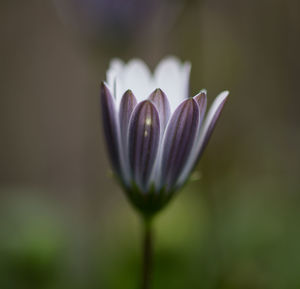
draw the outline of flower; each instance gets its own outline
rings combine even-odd
[[[133,59],[126,64],[118,59],[112,60],[107,74],[107,83],[101,83],[101,99],[103,123],[108,150],[113,168],[129,199],[144,215],[152,215],[166,205],[177,190],[185,183],[207,144],[229,93],[227,90],[217,96],[205,117],[207,102],[207,95],[206,90],[202,90],[193,97],[189,97],[189,76],[191,66],[189,62],[181,63],[176,57],[167,57],[160,62],[152,75],[146,65],[141,60]]]

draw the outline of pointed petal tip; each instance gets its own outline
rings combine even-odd
[[[166,95],[164,91],[160,88],[159,87],[155,89],[154,89],[152,93],[149,95],[149,99],[151,99],[151,96],[153,99],[154,96],[158,94],[162,95]]]
[[[156,112],[157,110],[157,109],[153,102],[151,100],[147,99],[145,100],[144,100],[138,103],[139,108],[140,107],[142,107],[146,106],[144,107],[150,106],[154,108]],[[137,107],[136,108],[137,110]]]
[[[167,96],[159,87],[152,92],[148,98],[156,107],[158,111],[161,125],[163,130],[165,128],[170,116],[170,105]]]
[[[106,91],[110,92],[109,87],[108,89],[108,85],[105,81],[101,81],[100,86],[101,91],[104,92],[108,92]]]
[[[111,67],[120,66],[124,65],[123,59],[122,61],[120,58],[112,58],[109,63],[110,68]]]
[[[100,91],[102,96],[104,96],[109,90],[107,86],[104,81],[101,81],[100,86]]]
[[[193,98],[197,103],[199,107],[200,117],[201,124],[204,117],[206,111],[207,103],[207,93],[206,89],[202,89],[198,94],[193,97]]]
[[[100,96],[103,100],[106,99],[105,101],[108,102],[106,101],[112,102],[115,106],[115,100],[112,93],[111,92],[110,88],[108,87],[106,83],[102,81],[100,87]]]
[[[222,92],[215,98],[215,99],[212,105],[211,109],[214,110],[212,109],[217,109],[219,107],[222,109],[227,100],[229,93],[229,92],[230,91],[226,90]]]
[[[126,110],[128,107],[128,105],[133,108],[137,103],[136,97],[135,96],[132,91],[133,90],[127,89],[123,95],[122,94],[121,102],[120,106],[121,108]]]
[[[177,56],[173,55],[169,55],[165,56],[164,58],[162,58],[160,62],[164,61],[168,61],[173,62],[180,63],[180,60]]]
[[[190,61],[185,61],[183,64],[183,68],[190,73],[192,66],[192,65]]]
[[[134,95],[131,89],[127,89],[124,94]]]
[[[197,104],[196,100],[192,97],[191,97],[187,99],[183,102],[190,102],[194,104]]]
[[[180,108],[182,108],[180,107],[186,104],[190,105],[194,106],[192,105],[197,105],[197,101],[194,97],[191,97],[184,99],[176,108],[174,112],[171,114],[175,114],[173,113]]]
[[[227,99],[228,95],[229,95],[229,91],[227,90],[226,90],[222,92],[216,97],[223,100]]]
[[[207,90],[205,89],[203,89],[199,91],[200,92],[196,94],[193,98],[197,101],[201,100],[199,99],[207,98]]]
[[[144,100],[140,103],[144,105],[149,105],[153,106],[153,104],[150,100],[146,99],[147,100]]]

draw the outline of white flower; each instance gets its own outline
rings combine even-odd
[[[184,184],[208,142],[228,95],[228,90],[219,94],[205,117],[207,98],[206,90],[202,90],[191,99],[188,94],[189,86],[190,63],[186,62],[182,64],[176,57],[168,57],[159,63],[153,74],[141,60],[135,59],[130,61],[126,64],[118,59],[112,60],[107,75],[107,83],[101,85],[101,100],[103,116],[103,122],[109,154],[115,171],[133,204],[145,214],[152,214],[157,211],[169,201],[173,194],[177,190]]]
[[[119,108],[121,99],[126,90],[130,89],[133,93],[139,102],[146,99],[156,88],[160,88],[169,98],[169,100],[171,111],[174,111],[181,101],[188,97],[189,89],[189,79],[191,64],[188,62],[181,63],[176,57],[167,57],[160,62],[156,68],[153,75],[150,71],[147,65],[141,59],[132,59],[126,65],[121,59],[113,59],[110,64],[109,70],[107,72],[107,84],[113,93],[116,100],[117,108]]]

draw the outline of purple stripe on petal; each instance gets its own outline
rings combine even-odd
[[[193,97],[198,104],[199,108],[200,116],[200,124],[201,124],[204,117],[207,105],[207,94],[206,90],[201,90],[197,95]]]
[[[198,105],[194,99],[190,98],[181,103],[175,111],[172,116],[166,129],[163,143],[163,147],[161,169],[161,179],[162,185],[166,184],[168,189],[174,185],[182,170],[187,160],[195,141],[199,125],[199,119],[200,117]]]
[[[152,101],[155,105],[157,109],[159,114],[160,122],[162,130],[164,130],[166,126],[170,116],[170,105],[166,95],[165,94],[161,89],[156,89],[149,97],[148,99]]]
[[[160,136],[160,124],[158,112],[155,106],[150,101],[146,100],[138,104],[134,110],[129,125],[129,144],[128,148],[129,152],[129,160],[135,182],[144,189],[146,190],[152,170],[157,154]]]
[[[118,132],[116,116],[115,105],[114,100],[109,90],[104,83],[101,83],[101,95],[102,117],[103,126],[106,142],[107,148],[112,165],[115,171],[120,175],[121,171],[120,158],[118,147]]]
[[[129,121],[132,113],[137,103],[137,101],[131,90],[127,90],[123,95],[121,100],[119,113],[120,127],[122,142],[124,149],[128,148],[127,147],[127,141],[128,133]]]

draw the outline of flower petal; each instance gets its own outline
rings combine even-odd
[[[204,117],[207,105],[207,91],[203,89],[197,95],[193,97],[196,101],[198,103],[200,115],[200,124],[201,124]]]
[[[118,129],[116,117],[116,113],[114,100],[109,90],[105,84],[101,82],[101,96],[102,116],[104,133],[106,138],[106,142],[109,155],[112,165],[115,171],[121,176],[121,169],[120,156],[118,146]]]
[[[122,83],[122,87],[127,90],[127,89],[131,89],[139,101],[144,100],[150,94],[153,89],[151,73],[147,65],[141,60],[137,59],[133,59],[125,65],[122,76],[120,80]]]
[[[199,118],[200,118],[198,105],[194,99],[190,98],[182,103],[175,111],[170,120],[166,130],[163,142],[163,147],[161,165],[161,182],[166,185],[168,189],[172,188],[181,172],[194,144],[199,126]]]
[[[188,97],[189,76],[190,70],[190,64],[187,62],[183,64],[175,57],[168,57],[161,60],[161,61],[156,68],[154,73],[154,77],[156,82],[156,86],[162,89],[166,94],[169,98],[171,109],[173,112],[179,104],[186,98]]]
[[[199,137],[200,154],[202,153],[206,146],[212,133],[218,119],[225,103],[229,94],[229,91],[223,91],[217,96],[208,112]]]
[[[107,82],[110,87],[113,87],[116,76],[117,77],[121,74],[124,68],[124,63],[121,59],[115,58],[116,59],[112,59],[110,62],[109,68],[106,74],[107,78]]]
[[[125,65],[123,61],[117,58],[116,58],[112,60],[111,61],[109,67],[109,68],[106,74],[107,80],[107,84],[114,97],[116,104],[116,108],[118,108],[123,92],[124,92],[122,86],[121,88],[120,78],[123,72],[124,68]]]
[[[190,62],[189,61],[185,61],[183,64],[181,71],[182,83],[183,87],[182,87],[184,95],[183,99],[188,98],[190,94],[189,95],[190,89],[190,78],[191,66],[192,66]]]
[[[130,166],[132,171],[134,181],[145,190],[147,188],[157,154],[160,136],[160,124],[158,112],[154,104],[147,100],[137,105],[132,115],[129,126],[129,146],[128,146]]]
[[[205,148],[212,133],[216,123],[219,117],[226,100],[229,93],[228,91],[224,91],[217,96],[212,105],[207,115],[204,123],[199,134],[198,139],[186,164],[177,182],[176,187],[180,187],[184,183],[194,167],[201,156]]]
[[[159,115],[160,122],[162,130],[162,132],[165,128],[169,119],[170,115],[170,107],[168,99],[164,92],[160,89],[156,89],[149,97],[148,99],[152,101],[155,105],[158,111]]]
[[[131,90],[127,90],[122,97],[119,113],[120,127],[122,142],[124,148],[126,151],[127,145],[128,133],[129,121],[133,111],[137,103],[137,101],[134,95]]]

